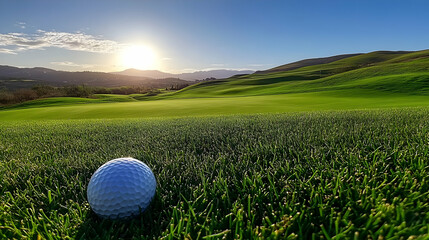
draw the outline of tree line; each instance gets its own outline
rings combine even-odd
[[[154,91],[154,89],[141,86],[131,86],[111,88],[101,87],[97,87],[82,85],[69,86],[61,87],[55,87],[47,85],[36,85],[31,88],[27,89],[19,89],[15,91],[9,91],[5,89],[0,89],[0,104],[7,105],[14,104],[37,99],[41,98],[58,97],[89,97],[94,94],[119,94],[123,95],[136,94],[149,94]],[[168,90],[178,90],[187,86],[188,85],[173,85],[170,87],[164,89]]]

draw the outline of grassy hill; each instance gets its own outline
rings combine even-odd
[[[429,80],[429,50],[416,52],[392,52],[382,51],[354,56],[329,63],[309,66],[287,71],[247,75],[233,78],[202,83],[188,87],[165,97],[183,98],[196,97],[215,97],[261,95],[330,91],[334,94],[347,96],[351,93],[366,95],[369,90],[378,91],[382,94],[389,93],[426,94]]]
[[[263,74],[275,72],[288,71],[304,67],[322,64],[326,64],[329,63],[354,56],[361,55],[359,54],[345,54],[343,55],[339,55],[330,57],[320,58],[307,59],[283,65],[266,70],[262,71],[258,71],[255,73],[259,74]]]
[[[15,119],[61,119],[78,118],[173,117],[237,114],[333,110],[366,109],[425,106],[429,105],[429,50],[414,52],[397,52],[381,51],[357,55],[351,55],[336,61],[320,64],[302,67],[286,71],[253,74],[206,82],[190,86],[177,92],[161,94],[156,96],[123,96],[111,95],[99,96],[95,99],[78,99],[62,98],[42,100],[22,104],[12,109],[7,109],[0,111],[0,120]]]

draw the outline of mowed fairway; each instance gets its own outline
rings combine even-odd
[[[92,119],[133,118],[171,117],[204,116],[242,114],[269,113],[296,112],[311,111],[390,108],[429,106],[429,97],[418,95],[392,94],[373,91],[362,91],[357,94],[351,91],[328,91],[324,92],[289,94],[234,97],[201,98],[181,99],[170,99],[146,101],[119,102],[109,103],[97,103],[81,101],[76,98],[77,104],[73,104],[68,98],[63,98],[66,103],[63,107],[57,102],[62,99],[56,99],[54,106],[45,107],[46,103],[39,100],[34,104],[26,104],[20,108],[0,111],[0,120],[28,120],[69,119]]]
[[[248,239],[255,238],[288,239],[406,239],[411,236],[422,239],[429,237],[429,164],[428,160],[429,111],[426,107],[417,109],[321,112],[212,117],[139,119],[0,121],[0,238],[87,239],[212,239],[227,238]],[[112,158],[130,156],[142,160],[152,168],[158,183],[155,199],[147,212],[133,221],[119,222],[99,219],[91,210],[86,199],[86,188],[92,173],[102,164]],[[160,101],[135,105],[107,104],[57,108],[20,110],[1,113],[3,119],[8,117],[6,113],[24,118],[41,110],[46,118],[70,118],[74,116],[101,117],[111,109],[120,118],[122,108],[140,107],[142,112],[150,106],[153,110],[167,103]],[[199,108],[208,107],[211,100],[203,100]],[[220,101],[245,101],[239,98],[232,100],[224,99]],[[175,105],[171,104],[167,109],[173,111]]]

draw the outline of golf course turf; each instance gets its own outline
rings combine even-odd
[[[1,184],[0,233],[2,238],[42,237],[55,239],[74,238],[87,239],[156,238],[181,239],[185,238],[200,239],[210,236],[217,238],[327,238],[396,238],[412,236],[427,236],[429,220],[428,158],[429,110],[425,108],[414,109],[249,115],[245,116],[150,119],[20,121],[4,121],[0,123]],[[147,163],[154,171],[158,184],[155,198],[147,213],[129,222],[118,222],[100,219],[91,211],[86,199],[86,188],[92,173],[105,162],[111,159],[125,156],[135,157]]]
[[[378,52],[354,56],[329,63],[303,67],[287,71],[274,71],[200,83],[175,92],[156,96],[134,95],[96,95],[91,98],[47,98],[4,107],[0,112],[0,238],[65,239],[335,239],[427,239],[429,235],[429,72],[429,51],[411,52]],[[130,221],[102,220],[92,212],[86,198],[87,185],[93,172],[105,162],[118,157],[131,157],[144,161],[153,171],[158,183],[155,197],[147,212]]]

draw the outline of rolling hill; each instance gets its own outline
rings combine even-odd
[[[379,94],[396,93],[400,94],[427,95],[429,91],[429,50],[414,52],[405,52],[381,51],[354,55],[332,62],[301,67],[285,71],[275,71],[271,70],[259,72],[250,75],[233,77],[232,78],[200,83],[163,97],[172,98],[211,97],[224,97],[266,95],[317,92],[328,92],[347,96],[351,94],[362,95],[375,93]],[[294,66],[298,63],[293,63],[288,66]]]
[[[319,58],[307,59],[283,65],[266,70],[256,72],[257,74],[261,74],[277,72],[287,71],[296,69],[304,67],[322,64],[325,64],[340,60],[346,58],[356,56],[362,54],[357,53],[359,54],[348,54],[340,55],[329,57]]]

